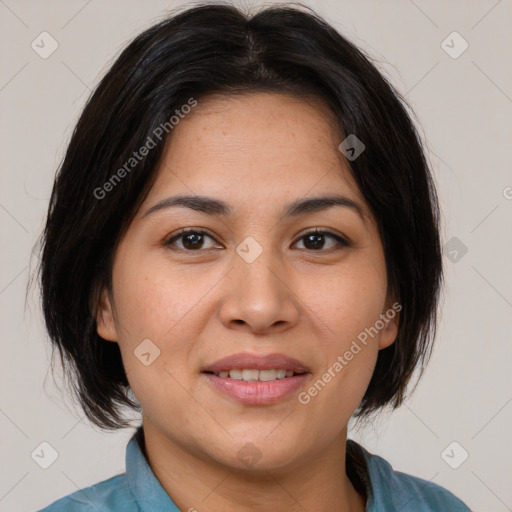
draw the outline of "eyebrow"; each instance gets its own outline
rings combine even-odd
[[[226,217],[232,214],[232,209],[228,204],[221,200],[205,196],[191,195],[176,195],[164,199],[152,206],[143,214],[142,219],[155,212],[174,207],[184,207],[209,215],[213,215]],[[360,216],[362,220],[366,223],[364,208],[357,202],[345,196],[334,194],[317,197],[311,197],[297,200],[287,205],[283,217],[285,218],[296,217],[308,213],[314,213],[328,209],[335,206],[345,207],[350,209]]]

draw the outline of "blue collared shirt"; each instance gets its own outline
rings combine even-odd
[[[73,493],[54,502],[38,512],[180,512],[159,482],[148,464],[137,440],[137,433],[141,433],[141,427],[129,441],[126,451],[126,472]],[[471,512],[469,508],[449,491],[434,483],[393,470],[390,464],[382,458],[370,453],[353,441],[349,441],[363,453],[366,464],[367,486],[367,501],[366,512]]]

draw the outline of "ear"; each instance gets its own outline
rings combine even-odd
[[[396,301],[392,303],[388,300],[382,313],[381,318],[384,324],[384,328],[381,331],[378,345],[380,350],[389,347],[395,340],[398,332],[399,320],[400,316],[399,312],[401,311],[402,307],[400,303]]]
[[[110,298],[107,290],[104,288],[101,293],[97,308],[96,320],[97,324],[97,334],[106,340],[116,342],[118,341],[118,337]]]

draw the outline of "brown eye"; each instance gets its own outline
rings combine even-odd
[[[174,250],[179,250],[189,252],[201,252],[201,249],[205,249],[205,239],[215,240],[206,232],[201,230],[187,229],[183,229],[166,241],[164,245]],[[309,251],[318,252],[326,251],[336,249],[336,245],[339,247],[347,247],[351,245],[342,237],[329,231],[313,230],[300,237],[299,241],[304,240],[304,248]],[[331,247],[325,247],[327,238],[336,241]],[[180,244],[176,244],[179,240]]]
[[[314,251],[319,251],[333,249],[332,246],[325,249],[325,241],[327,237],[334,240],[340,245],[347,248],[350,244],[343,238],[333,233],[326,231],[315,230],[309,232],[302,236],[299,240],[304,240],[304,244],[305,248]],[[337,245],[335,243],[334,247]]]
[[[204,248],[205,238],[213,239],[209,234],[203,231],[190,229],[185,229],[180,231],[177,235],[175,235],[165,242],[165,246],[174,246],[176,241],[181,241],[181,248],[179,245],[177,249],[191,252],[198,251],[203,248]]]

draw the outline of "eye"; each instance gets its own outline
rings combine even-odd
[[[345,247],[349,247],[350,245],[347,240],[340,236],[336,234],[332,233],[328,231],[323,231],[319,229],[315,229],[306,233],[299,238],[299,241],[305,240],[304,246],[305,244],[306,249],[310,248],[314,251],[318,252],[325,248],[325,239],[330,238],[336,241],[340,246]],[[331,247],[326,249],[333,249],[332,245]]]
[[[188,252],[200,252],[201,249],[204,249],[205,237],[211,240],[215,239],[203,230],[187,228],[189,229],[182,229],[163,244],[169,247],[173,250],[180,250]],[[350,247],[349,242],[342,237],[329,231],[316,229],[306,233],[299,238],[299,242],[304,240],[304,249],[319,252],[326,250],[325,245],[325,240],[329,238],[337,243],[332,246],[327,248],[327,250],[335,248],[336,244],[342,247]],[[181,247],[175,243],[181,241]]]
[[[183,242],[181,247],[177,249],[186,251],[191,252],[197,251],[203,247],[205,237],[206,237],[212,240],[214,239],[207,233],[205,231],[192,229],[182,229],[177,234],[173,236],[165,242],[164,246],[171,246],[175,244],[175,242],[180,240]],[[174,250],[173,246],[170,248]]]

